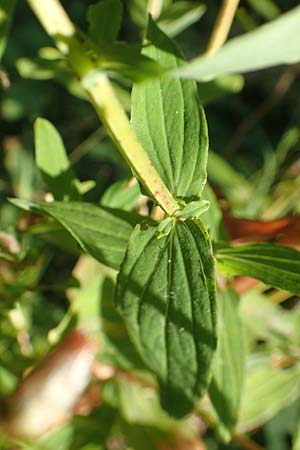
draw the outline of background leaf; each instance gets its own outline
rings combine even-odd
[[[214,268],[208,236],[201,222],[186,221],[177,223],[176,227],[169,235],[158,240],[156,228],[137,226],[130,239],[126,255],[118,275],[115,298],[118,308],[124,319],[131,337],[145,363],[157,376],[161,389],[161,404],[170,414],[179,417],[189,412],[203,393],[208,381],[211,359],[216,344]]]
[[[124,179],[126,180],[121,180],[109,186],[110,187],[106,190],[101,198],[101,205],[113,208],[118,208],[126,210],[132,209],[136,204],[139,198],[140,194],[140,188],[138,182],[132,183],[130,179]]]
[[[165,34],[171,37],[174,37],[179,34],[191,25],[199,20],[205,12],[206,8],[204,4],[199,4],[198,2],[184,1],[178,1],[173,3],[164,11],[162,13],[159,18],[159,26]]]
[[[266,243],[258,243],[233,247],[220,249],[217,253],[217,259],[223,271],[228,274],[242,275],[258,279],[266,284],[296,293],[300,293],[300,253],[295,249],[288,247]]]
[[[79,185],[79,180],[77,180],[71,168],[62,139],[53,125],[47,119],[38,118],[35,123],[34,132],[35,130],[35,141],[36,163],[41,172],[45,182],[48,188],[51,192],[56,200],[78,200],[80,197],[76,184]]]
[[[203,82],[198,89],[198,93],[201,104],[205,106],[206,105],[212,103],[217,100],[229,94],[238,93],[243,89],[244,85],[244,76],[237,74],[235,75],[227,75],[221,76],[205,83]]]
[[[113,42],[117,37],[118,33],[121,26],[122,14],[122,4],[120,0],[101,0],[101,1],[88,7],[87,18],[89,23],[89,27],[88,32],[95,42],[99,44],[107,42]]]
[[[153,387],[141,384],[141,380],[138,382],[134,382],[134,376],[132,380],[116,378],[106,381],[103,387],[103,397],[106,402],[117,408],[124,419],[127,423],[143,425],[156,427],[157,429],[168,430],[175,426],[176,421],[168,416],[161,408],[157,393]]]
[[[298,367],[293,367],[286,369],[280,369],[269,366],[263,361],[252,368],[247,370],[247,374],[244,392],[241,407],[241,412],[239,420],[238,429],[244,431],[258,427],[276,414],[280,410],[290,404],[299,397],[299,392],[300,380]]]
[[[1,60],[6,47],[7,37],[9,30],[10,25],[14,11],[16,3],[16,0],[0,0],[0,60]]]
[[[231,40],[220,49],[217,54],[209,57],[205,56],[201,56],[193,60],[188,64],[175,71],[176,76],[195,79],[199,81],[211,79],[221,75],[243,73],[282,64],[292,64],[300,61],[300,41],[294,37],[298,34],[300,23],[300,12],[298,7],[293,9],[272,22],[262,26],[251,32]]]
[[[139,139],[169,190],[176,196],[186,197],[200,195],[206,180],[207,144],[207,129],[205,117],[197,96],[197,89],[194,82],[176,79],[167,75],[143,83],[134,85],[132,93],[132,123]],[[147,45],[142,53],[157,61],[165,68],[174,68],[183,65],[182,55],[174,43],[158,29],[150,18],[147,36],[152,45]]]
[[[222,211],[219,205],[216,197],[211,187],[207,183],[203,191],[202,199],[210,202],[210,206],[208,210],[201,216],[201,220],[203,221],[209,232],[211,239],[215,241],[223,240],[224,241],[228,240],[225,228],[223,222],[223,216]]]
[[[281,12],[279,7],[277,5],[273,0],[247,0],[247,1],[255,11],[267,20],[272,20],[279,16]]]
[[[233,167],[223,158],[218,154],[210,150],[208,158],[208,166],[207,166],[209,182],[221,188],[222,191],[229,200],[236,203],[238,202],[242,202],[246,199],[247,202],[250,199],[253,192],[253,188],[246,178],[240,173],[235,171]]]
[[[129,0],[129,12],[134,23],[138,26],[142,28],[146,28],[147,26],[149,10],[150,3],[149,0]],[[167,9],[172,5],[173,1],[174,0],[162,0],[159,2],[162,8],[162,12],[166,9]]]
[[[157,61],[155,61],[140,53],[140,47],[135,45],[128,45],[127,43],[121,42],[107,43],[93,46],[92,42],[87,42],[87,45],[90,46],[90,54],[95,60],[99,69],[106,70],[109,74],[114,73],[118,78],[120,76],[135,82],[140,82],[146,79],[150,79],[154,77],[158,77],[165,71]]]
[[[212,380],[209,389],[209,396],[216,411],[219,419],[217,426],[220,435],[225,441],[229,441],[236,424],[238,417],[244,379],[245,365],[245,357],[243,339],[243,331],[238,309],[238,296],[232,288],[228,288],[218,293],[219,323],[219,329],[217,350],[212,370]]]

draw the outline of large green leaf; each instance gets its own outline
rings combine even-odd
[[[143,83],[134,85],[132,93],[132,123],[139,139],[169,190],[176,196],[185,197],[195,196],[201,193],[206,180],[207,147],[208,143],[206,122],[203,110],[199,104],[196,85],[193,81],[176,79],[166,75]],[[152,45],[148,45],[143,49],[143,54],[159,62],[161,66],[169,69],[181,66],[184,62],[182,55],[174,43],[160,31],[150,19],[147,36]]]
[[[217,260],[223,271],[228,274],[242,275],[257,279],[269,285],[282,289],[290,291],[297,294],[300,293],[300,252],[292,248],[283,246],[266,243],[258,243],[254,244],[244,245],[237,247],[226,248],[220,249],[217,253]]]
[[[279,18],[251,32],[231,40],[215,55],[211,56],[201,56],[195,59],[189,64],[176,70],[175,75],[187,78],[191,78],[199,81],[214,78],[220,75],[242,73],[247,72],[283,64],[291,64],[300,61],[300,40],[297,38],[300,25],[300,11],[298,7],[284,14]]]
[[[36,203],[13,199],[13,204],[24,209],[30,210],[51,216],[59,222],[75,239],[83,250],[91,255],[99,261],[113,268],[118,268],[124,256],[131,233],[135,224],[146,218],[124,211],[96,206],[92,204],[81,202],[54,202],[50,203],[40,202]]]
[[[7,39],[7,35],[9,31],[11,21],[13,13],[15,8],[16,2],[16,0],[0,0],[0,61],[2,58],[3,54],[5,50]]]
[[[37,165],[41,172],[47,186],[56,200],[78,200],[80,197],[76,184],[79,185],[79,181],[75,177],[70,165],[64,145],[60,135],[52,124],[47,119],[38,118],[35,123],[34,129],[35,133],[35,141],[36,161]]]
[[[299,367],[293,367],[286,369],[277,369],[272,367],[262,360],[263,364],[259,363],[256,367],[251,368],[247,373],[245,388],[242,401],[238,427],[239,431],[246,431],[260,426],[282,409],[290,404],[299,397],[300,377]]]
[[[96,43],[110,42],[114,41],[117,37],[121,25],[122,15],[122,4],[121,0],[103,0],[95,4],[89,6],[88,9],[87,17],[89,24],[89,35],[93,38]]]
[[[117,306],[124,319],[133,342],[147,366],[156,374],[160,385],[162,406],[172,415],[179,417],[189,412],[203,393],[207,385],[212,357],[216,344],[216,327],[214,266],[209,238],[203,224],[188,220],[184,222],[179,221],[168,236],[157,239],[157,228],[138,225],[131,236],[125,258],[118,276],[115,296]]]
[[[238,416],[243,385],[245,367],[245,360],[243,340],[243,332],[238,310],[238,296],[232,288],[228,288],[218,294],[219,319],[219,330],[217,351],[213,366],[213,375],[209,390],[210,398],[217,413],[219,421],[217,425],[218,430],[222,438],[227,441],[229,440],[236,424]]]

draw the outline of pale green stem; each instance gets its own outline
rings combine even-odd
[[[167,214],[171,215],[180,207],[166,186],[150,160],[147,154],[139,142],[131,126],[125,111],[119,101],[106,74],[98,69],[88,56],[75,28],[58,0],[27,0],[30,6],[46,31],[55,41],[58,48],[67,56],[74,71],[79,78],[83,87],[87,93],[98,115],[121,152],[140,180]]]

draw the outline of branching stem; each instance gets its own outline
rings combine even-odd
[[[30,6],[46,31],[55,41],[57,46],[67,57],[74,71],[88,95],[98,115],[122,154],[134,171],[136,175],[168,215],[172,215],[179,207],[176,201],[166,186],[151,162],[147,154],[139,142],[131,126],[125,111],[120,103],[106,74],[97,68],[87,54],[84,44],[76,31],[75,27],[60,4],[59,0],[27,0]]]

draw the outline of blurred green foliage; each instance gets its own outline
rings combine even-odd
[[[56,200],[62,200],[46,177],[57,169],[39,155],[39,147],[58,140],[66,172],[58,174],[62,185],[71,181],[70,198],[113,208],[143,212],[147,206],[137,184],[130,184],[131,173],[98,119],[66,61],[54,48],[25,2],[18,1],[1,67],[1,96],[0,231],[0,396],[11,394],[24,373],[41,359],[69,329],[92,319],[100,330],[103,346],[101,360],[123,374],[133,374],[132,378],[115,376],[101,385],[101,404],[86,416],[75,416],[71,423],[33,443],[15,443],[0,437],[1,449],[58,450],[186,449],[178,446],[178,435],[191,440],[201,436],[208,450],[245,448],[237,438],[225,445],[226,435],[216,424],[218,415],[205,397],[192,417],[175,422],[161,408],[153,381],[129,340],[123,321],[112,305],[115,272],[83,254],[76,241],[53,219],[44,219],[32,210],[25,213],[7,201],[7,197],[18,197],[34,203],[49,198],[49,190]],[[273,68],[249,74],[222,77],[210,82],[198,84],[199,97],[205,106],[209,129],[211,154],[208,167],[208,178],[223,205],[233,216],[259,220],[269,220],[300,213],[300,107],[299,65]],[[300,438],[299,365],[292,365],[300,359],[299,332],[299,297],[259,284],[240,297],[239,312],[244,331],[247,376],[236,433],[247,433],[265,448],[272,450],[298,450]],[[164,2],[159,23],[165,32],[174,37],[189,59],[205,50],[219,7],[219,1]],[[231,31],[234,36],[253,29],[298,5],[297,0],[242,0]],[[146,24],[145,1],[128,0],[123,2],[124,14],[119,33],[119,40],[138,45]],[[214,193],[208,186],[203,197],[213,204],[203,220],[214,224],[210,231],[214,241],[228,239]],[[74,0],[62,2],[71,17],[83,30],[87,31],[86,10],[89,5],[89,15],[97,13],[93,1]],[[131,80],[119,76],[112,80],[125,110],[130,109]],[[38,116],[48,119],[62,136],[65,148],[49,122],[39,122],[50,133],[47,141],[34,144],[33,125]],[[8,25],[1,17],[0,32]],[[118,17],[114,17],[116,34],[119,28]],[[5,48],[5,41],[1,40],[0,49]],[[216,381],[222,375],[216,371]]]

